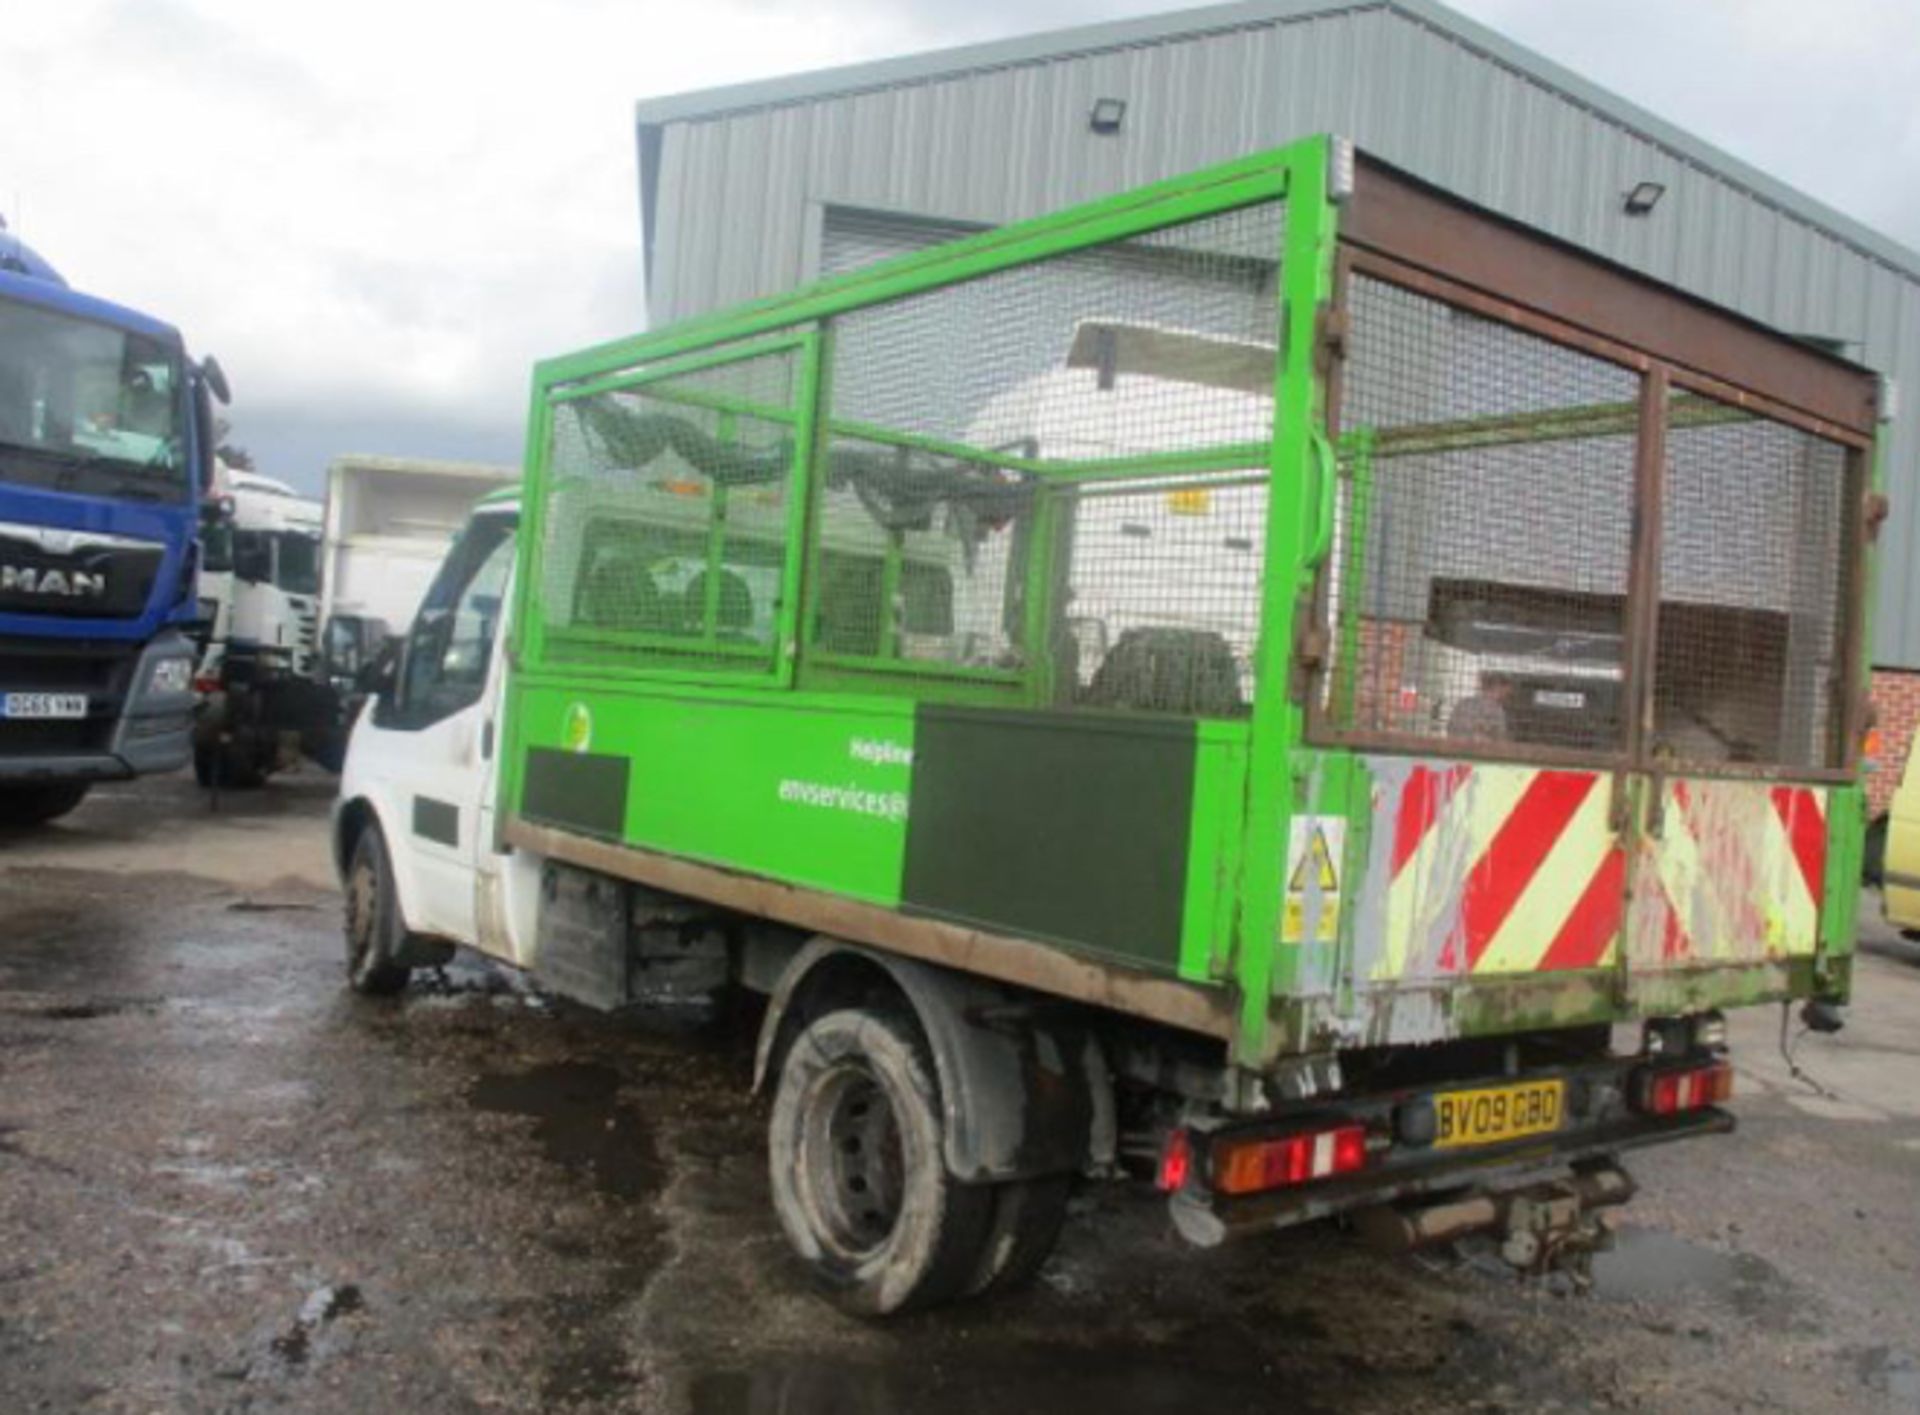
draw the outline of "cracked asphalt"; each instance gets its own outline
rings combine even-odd
[[[1920,949],[1888,933],[1871,901],[1855,1006],[1845,1033],[1794,1041],[1801,1080],[1782,1058],[1777,1010],[1736,1018],[1739,1133],[1640,1156],[1630,1167],[1643,1186],[1589,1296],[1567,1296],[1516,1281],[1472,1252],[1385,1259],[1324,1226],[1203,1253],[1183,1246],[1150,1195],[1103,1185],[1080,1194],[1062,1246],[1030,1293],[872,1328],[844,1319],[813,1296],[787,1256],[766,1202],[760,1102],[748,1094],[752,1016],[681,1035],[648,1031],[540,998],[503,971],[466,959],[388,1004],[353,998],[341,987],[337,897],[324,854],[329,779],[296,776],[209,809],[184,778],[104,788],[58,827],[0,841],[0,1410],[641,1410],[723,1415],[860,1415],[1098,1409],[1105,1415],[1194,1410],[1920,1410]]]

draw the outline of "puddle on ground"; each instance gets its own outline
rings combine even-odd
[[[63,1021],[85,1021],[112,1017],[131,1011],[146,1013],[154,1011],[157,1005],[153,999],[119,999],[91,998],[85,1000],[19,1008],[3,1009],[13,1015],[40,1020]]]
[[[598,1190],[630,1200],[650,1193],[660,1184],[649,1135],[638,1115],[616,1101],[622,1078],[613,1067],[583,1062],[564,1062],[540,1066],[521,1073],[493,1073],[480,1076],[468,1091],[468,1103],[487,1112],[535,1117],[534,1136],[549,1159],[569,1170],[585,1173]]]
[[[1593,1293],[1606,1300],[1641,1301],[1705,1295],[1721,1300],[1745,1317],[1755,1317],[1791,1311],[1795,1296],[1785,1278],[1770,1263],[1749,1254],[1726,1253],[1691,1243],[1658,1229],[1626,1225],[1617,1230],[1614,1247],[1593,1257]]]
[[[1883,1346],[1863,1349],[1855,1354],[1856,1369],[1863,1384],[1902,1406],[1920,1409],[1920,1361],[1908,1352]]]
[[[743,1370],[705,1372],[694,1378],[688,1391],[691,1415],[899,1415],[981,1415],[1010,1410],[1100,1409],[1107,1415],[1192,1415],[1198,1390],[1206,1393],[1200,1404],[1219,1409],[1269,1409],[1285,1382],[1266,1372],[1207,1370],[1170,1353],[1165,1357],[1072,1347],[1020,1350],[986,1360],[908,1361],[894,1367],[800,1357],[771,1360]],[[1311,1415],[1320,1408],[1289,1393],[1284,1406],[1290,1415]]]

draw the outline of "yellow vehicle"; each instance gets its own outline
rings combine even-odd
[[[1904,931],[1920,931],[1920,749],[1920,736],[1916,736],[1914,747],[1909,748],[1899,785],[1892,799],[1887,816],[1869,828],[1868,853],[1870,871],[1877,846],[1880,855],[1879,872],[1883,886],[1884,913],[1888,923]]]

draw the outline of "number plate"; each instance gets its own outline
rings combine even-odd
[[[1541,706],[1563,709],[1577,710],[1586,707],[1586,695],[1582,692],[1555,690],[1538,690],[1534,696],[1535,703]]]
[[[1563,1115],[1565,1082],[1554,1080],[1499,1087],[1451,1092],[1434,1097],[1437,1115],[1436,1148],[1451,1148],[1483,1145],[1557,1131]]]
[[[85,694],[65,694],[14,692],[0,695],[0,717],[11,719],[79,719],[87,716],[88,700]]]

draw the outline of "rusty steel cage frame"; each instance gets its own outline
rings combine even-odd
[[[1353,201],[1343,215],[1334,272],[1334,298],[1320,328],[1320,366],[1326,386],[1327,425],[1343,451],[1343,538],[1364,535],[1364,508],[1356,514],[1352,454],[1374,455],[1370,429],[1342,439],[1357,280],[1373,280],[1626,371],[1639,380],[1630,424],[1607,430],[1633,438],[1631,529],[1622,669],[1623,732],[1613,749],[1600,751],[1520,741],[1481,742],[1449,735],[1373,729],[1342,721],[1336,700],[1357,690],[1355,648],[1335,565],[1323,566],[1299,636],[1309,744],[1661,775],[1792,779],[1840,785],[1856,781],[1868,715],[1864,651],[1869,582],[1866,551],[1885,505],[1875,486],[1874,449],[1880,413],[1869,376],[1810,346],[1797,346],[1780,335],[1494,217],[1468,210],[1407,176],[1361,157]],[[1826,683],[1828,750],[1817,763],[1659,760],[1654,752],[1655,658],[1660,633],[1663,509],[1668,468],[1669,398],[1687,394],[1822,439],[1843,451],[1841,582],[1836,592],[1838,660]]]

